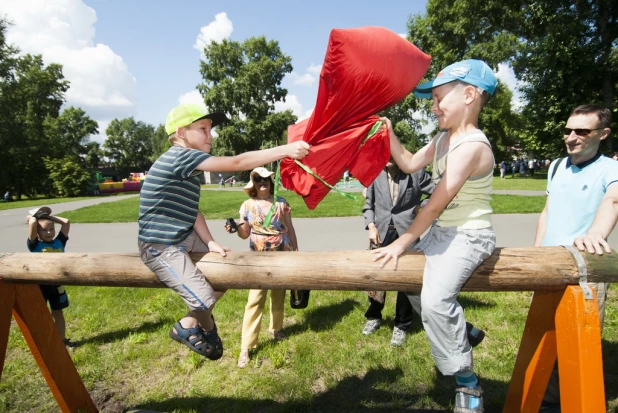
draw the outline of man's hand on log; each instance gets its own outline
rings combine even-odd
[[[393,269],[396,270],[397,269],[398,257],[405,252],[406,248],[396,241],[389,245],[381,248],[375,249],[370,252],[376,256],[372,259],[375,262],[383,258],[379,267],[383,269],[387,262],[392,259],[393,261]]]
[[[604,249],[606,253],[611,253],[611,247],[603,237],[603,236],[599,234],[589,233],[584,236],[575,238],[574,245],[581,251],[587,250],[589,253],[594,254],[603,255]]]

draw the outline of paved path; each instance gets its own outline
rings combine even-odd
[[[364,229],[363,217],[344,217],[342,218],[294,218],[294,224],[299,240],[299,248],[304,251],[349,250],[362,250],[368,247],[367,233]],[[67,252],[137,252],[137,223],[118,223],[116,224],[72,224]],[[497,236],[497,243],[499,247],[531,246],[534,239],[538,214],[516,214],[500,215],[493,215],[494,226]],[[0,212],[0,228],[2,232],[0,239],[0,252],[27,252],[26,242],[27,232],[25,217],[30,208],[20,208]],[[209,227],[216,241],[237,251],[248,251],[248,241],[240,239],[236,234],[227,234],[223,228],[225,220],[208,220]],[[137,195],[128,195],[106,198],[96,198],[89,200],[51,205],[54,214],[87,206],[102,202],[110,202]],[[611,245],[618,249],[618,230],[614,230],[609,239]]]

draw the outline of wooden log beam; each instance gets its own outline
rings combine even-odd
[[[326,252],[231,252],[226,258],[214,253],[191,255],[194,260],[215,289],[286,289],[290,288],[320,290],[374,290],[421,291],[425,255],[418,253],[408,253],[401,257],[396,272],[389,263],[381,270],[369,251],[330,251]],[[8,253],[0,255],[0,278],[7,282],[22,283],[159,288],[164,286],[144,265],[137,254],[117,253],[74,253],[52,254]],[[544,247],[540,248],[499,248],[476,271],[464,287],[463,291],[554,291],[579,282],[579,270],[572,253],[562,247]],[[618,282],[618,254],[614,252],[600,256],[583,253],[590,281]]]

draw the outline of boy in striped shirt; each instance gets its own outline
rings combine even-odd
[[[165,127],[172,145],[170,149],[156,160],[149,172],[140,193],[139,231],[138,244],[142,260],[164,284],[178,293],[189,307],[187,314],[175,324],[169,334],[171,338],[185,345],[195,352],[215,361],[222,356],[223,348],[212,314],[213,306],[225,291],[215,291],[189,257],[189,252],[214,252],[225,256],[229,249],[218,244],[213,238],[203,215],[199,210],[200,184],[198,175],[204,171],[231,171],[248,170],[287,157],[301,159],[308,154],[309,144],[301,141],[264,150],[247,152],[236,156],[218,157],[209,155],[213,141],[211,130],[228,119],[222,112],[206,113],[200,105],[184,104],[175,108],[168,114]]]

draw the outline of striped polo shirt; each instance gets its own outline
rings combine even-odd
[[[177,244],[183,241],[189,234],[192,229],[199,210],[200,186],[198,175],[203,172],[195,168],[211,155],[202,151],[176,146],[172,146],[168,151],[159,157],[151,167],[140,192],[140,206],[138,222],[139,226],[139,240],[148,243],[171,244]]]

